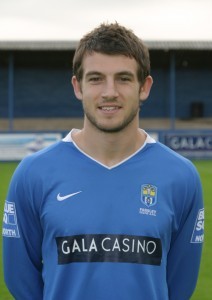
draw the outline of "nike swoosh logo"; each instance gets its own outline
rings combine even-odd
[[[63,196],[60,195],[60,192],[57,196],[57,200],[59,201],[62,201],[74,196],[82,192],[83,191],[80,191],[73,193]]]

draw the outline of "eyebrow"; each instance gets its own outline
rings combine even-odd
[[[134,77],[134,73],[133,73],[129,71],[121,71],[114,74],[119,76],[123,75],[126,75],[132,77]],[[86,72],[85,77],[88,77],[94,75],[104,75],[104,73],[97,71],[91,71],[87,73]]]
[[[88,77],[94,75],[102,75],[103,73],[96,71],[89,71],[91,72],[87,72],[85,75],[85,77]]]
[[[134,77],[135,74],[129,71],[122,71],[115,74],[118,75],[126,75],[132,77]]]

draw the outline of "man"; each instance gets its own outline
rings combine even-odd
[[[101,25],[83,37],[77,47],[73,61],[73,74],[72,83],[76,97],[82,102],[84,113],[84,125],[81,131],[74,129],[61,141],[24,159],[16,170],[10,185],[4,213],[4,268],[6,284],[16,300],[89,300],[139,300],[188,300],[194,291],[198,274],[202,247],[204,214],[201,187],[199,177],[192,163],[172,151],[152,138],[143,130],[139,128],[139,114],[140,104],[147,99],[152,85],[148,50],[139,38],[133,32],[115,23]]]

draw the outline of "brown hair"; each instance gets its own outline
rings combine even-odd
[[[76,77],[78,81],[81,81],[83,74],[82,62],[85,55],[93,52],[97,52],[110,55],[124,55],[128,57],[133,58],[137,61],[138,65],[138,69],[137,73],[139,82],[142,83],[144,82],[146,77],[150,74],[150,66],[149,51],[140,38],[135,35],[132,30],[131,30],[119,25],[116,21],[116,23],[106,24],[104,23],[87,34],[81,39],[77,48],[76,49],[73,60],[73,73]]]

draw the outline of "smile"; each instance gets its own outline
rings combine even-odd
[[[98,108],[104,111],[109,112],[115,111],[119,109],[119,107],[115,106],[116,107],[112,106],[109,106],[105,107],[100,107]]]

